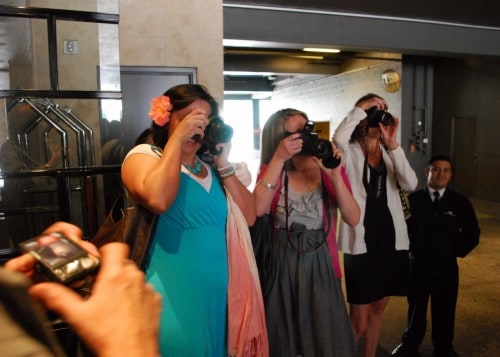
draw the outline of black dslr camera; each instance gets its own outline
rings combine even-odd
[[[207,154],[208,151],[212,155],[217,155],[221,153],[221,150],[216,150],[216,145],[222,143],[226,143],[231,141],[233,135],[233,131],[232,127],[224,123],[222,119],[218,116],[214,116],[216,117],[211,118],[209,122],[204,131],[204,137],[202,140],[197,134],[194,139],[200,141],[202,145],[198,152],[200,155]]]
[[[389,113],[390,112],[377,110],[376,107],[372,107],[366,111],[368,120],[368,126],[371,127],[378,127],[380,122],[383,126],[389,126],[394,124],[395,122],[394,117]]]
[[[303,141],[302,151],[298,155],[309,155],[314,156],[322,160],[323,165],[328,168],[336,168],[340,163],[342,161],[334,156],[333,151],[332,144],[327,140],[319,138],[317,133],[313,131],[314,126],[314,122],[308,121],[304,129],[300,132],[301,136],[300,137]],[[286,132],[285,137],[295,133]]]

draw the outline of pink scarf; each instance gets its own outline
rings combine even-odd
[[[243,357],[269,357],[268,340],[262,294],[248,226],[239,208],[233,200],[230,193],[226,190],[228,206],[228,214],[226,231],[228,256],[229,274],[228,299],[228,351],[230,356]]]

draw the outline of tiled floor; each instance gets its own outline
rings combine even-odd
[[[476,210],[482,232],[479,246],[464,259],[459,259],[460,273],[460,286],[456,317],[454,347],[461,357],[495,357],[500,356],[500,226],[500,202],[493,202],[481,200],[472,200],[473,204]],[[399,342],[405,326],[407,304],[405,298],[392,298],[387,308],[380,341],[380,347],[376,357],[388,356],[392,350]],[[432,345],[430,339],[431,326],[428,326],[425,339],[420,349],[422,357],[432,357]]]

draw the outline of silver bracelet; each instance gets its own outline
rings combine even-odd
[[[230,170],[232,168],[233,168],[232,164],[227,164],[229,165],[219,168],[217,168],[218,171],[222,173],[223,172]]]
[[[223,172],[219,172],[221,178],[226,178],[231,176],[235,174],[235,171],[233,167],[231,166],[230,166]]]
[[[277,184],[274,184],[274,185],[262,179],[260,180],[259,180],[258,184],[260,184],[266,188],[269,189],[273,190],[277,188]]]

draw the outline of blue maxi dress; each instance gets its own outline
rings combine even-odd
[[[226,229],[227,207],[226,199],[221,186],[212,172],[209,192],[190,175],[182,172],[179,191],[173,205],[159,217],[156,233],[149,253],[150,259],[146,272],[146,278],[164,298],[160,324],[160,348],[162,356],[227,356],[227,303],[228,269],[226,241]]]

